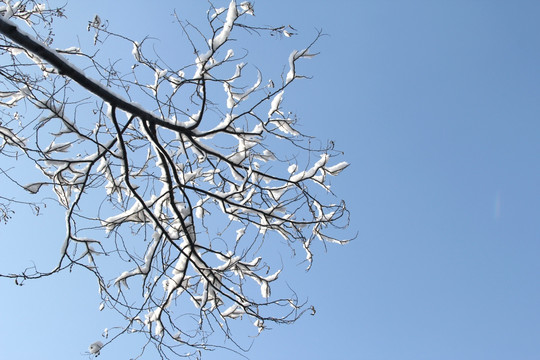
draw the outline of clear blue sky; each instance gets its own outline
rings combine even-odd
[[[443,360],[466,359],[540,359],[540,38],[540,1],[459,0],[455,1],[332,1],[260,0],[255,3],[256,16],[264,24],[290,24],[299,30],[299,36],[271,46],[298,47],[309,42],[320,27],[327,35],[315,46],[321,55],[305,63],[300,72],[314,76],[287,93],[286,104],[298,113],[304,132],[334,141],[352,165],[333,182],[333,189],[349,202],[352,232],[358,231],[357,240],[346,246],[317,247],[314,268],[305,275],[300,265],[288,282],[317,308],[316,316],[306,316],[291,326],[277,326],[257,339],[247,356],[254,360],[287,359]],[[107,314],[97,312],[99,304],[95,282],[89,275],[76,272],[18,287],[11,282],[0,280],[0,359],[76,360],[107,325]],[[153,9],[148,1],[95,1],[90,3],[72,1],[67,8],[72,33],[86,32],[86,23],[96,13],[135,39],[148,35],[162,39],[173,39],[172,33],[162,34],[174,7],[181,17],[194,14],[195,1],[163,1]],[[29,218],[16,218],[0,230],[2,272],[9,263],[16,271],[49,254],[58,254],[63,232],[62,217],[55,222],[44,217],[42,228],[29,228]],[[261,47],[259,67],[263,70],[287,59],[273,57]],[[101,360],[129,358],[119,345],[100,355]],[[241,359],[233,353],[215,353],[207,359]],[[74,35],[57,31],[59,39]]]

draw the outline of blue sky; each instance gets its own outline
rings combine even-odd
[[[415,359],[540,359],[540,220],[540,168],[538,164],[540,124],[540,2],[530,1],[324,1],[260,0],[255,3],[256,16],[264,24],[291,24],[301,33],[290,39],[270,40],[270,46],[289,50],[310,43],[319,28],[327,34],[314,47],[321,55],[302,64],[301,72],[314,76],[310,81],[299,81],[284,101],[299,115],[303,131],[320,138],[333,140],[351,166],[331,183],[336,193],[347,200],[351,215],[351,230],[345,236],[359,232],[356,240],[346,246],[317,247],[313,269],[306,274],[300,264],[287,281],[318,310],[316,316],[305,316],[292,326],[277,326],[260,336],[246,355],[251,359],[363,359],[370,360]],[[107,325],[107,314],[98,312],[99,303],[95,283],[89,275],[77,271],[17,288],[11,281],[1,280],[0,317],[0,354],[7,359],[77,359]],[[134,38],[147,35],[166,40],[175,38],[171,33],[162,34],[173,8],[189,17],[202,5],[193,1],[166,1],[158,8],[148,8],[148,2],[134,1],[111,5],[101,0],[83,6],[74,1],[67,7],[71,31],[85,33],[86,23],[97,13]],[[49,218],[30,218],[43,224],[30,229],[29,218],[16,217],[0,229],[2,271],[9,263],[13,272],[29,265],[32,260],[47,266],[47,259],[59,252],[63,231],[63,215],[49,212]],[[288,59],[271,57],[264,46],[254,54],[262,70]],[[125,343],[101,354],[102,360],[127,358]],[[207,359],[242,359],[232,353],[215,353]],[[71,34],[57,33],[59,41]]]

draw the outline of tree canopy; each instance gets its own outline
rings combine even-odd
[[[0,84],[2,174],[27,195],[1,194],[0,215],[9,220],[11,207],[27,203],[38,213],[54,194],[54,204],[65,208],[65,238],[58,243],[61,249],[57,264],[53,269],[32,268],[0,275],[21,284],[79,266],[95,275],[102,301],[99,310],[108,309],[121,313],[123,324],[112,324],[104,338],[89,345],[89,354],[98,354],[120,335],[143,334],[165,359],[177,356],[201,357],[201,351],[213,347],[220,336],[236,344],[233,332],[236,322],[249,321],[258,334],[270,323],[291,323],[312,308],[292,291],[275,295],[270,290],[286,271],[286,264],[302,261],[308,270],[313,262],[312,242],[346,244],[340,233],[348,224],[347,206],[331,189],[329,180],[347,167],[332,142],[322,142],[299,131],[298,118],[284,107],[286,90],[305,75],[300,71],[302,62],[316,56],[315,47],[321,33],[282,62],[286,70],[277,78],[268,77],[263,69],[249,63],[251,52],[242,41],[250,37],[267,38],[296,36],[294,27],[257,25],[252,3],[232,1],[224,6],[210,5],[204,29],[175,15],[184,43],[169,46],[192,56],[190,63],[181,63],[154,51],[151,38],[133,39],[97,14],[87,22],[87,31],[93,34],[92,43],[56,49],[54,25],[66,15],[64,7],[27,0],[14,3],[8,0],[0,7]]]

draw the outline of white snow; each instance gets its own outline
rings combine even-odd
[[[26,85],[25,85],[17,92],[1,92],[0,97],[5,97],[10,96],[12,97],[5,102],[1,104],[4,106],[11,107],[12,107],[16,105],[18,101],[30,95],[30,91]]]
[[[254,10],[253,6],[250,2],[246,1],[240,4],[240,6],[244,12],[245,13],[254,16]]]
[[[268,113],[268,117],[271,117],[275,112],[279,111],[279,107],[282,101],[282,96],[283,98],[284,91],[281,91],[274,97],[271,103],[270,109]]]
[[[141,62],[141,58],[139,48],[139,43],[135,41],[134,40],[133,45],[132,54],[137,62]]]
[[[237,243],[239,241],[241,237],[245,234],[245,230],[246,230],[245,228],[241,228],[237,230],[236,229],[236,234],[237,234],[236,239]]]
[[[292,164],[288,167],[287,171],[289,171],[287,172],[291,174],[296,171],[297,167],[297,164]]]
[[[325,167],[325,171],[332,175],[337,175],[343,170],[350,165],[346,162],[341,162],[331,167]]]
[[[103,347],[104,346],[102,342],[101,341],[97,341],[93,343],[89,346],[89,352],[92,354],[99,354],[100,351]]]
[[[110,217],[103,221],[102,220],[102,224],[105,228],[107,232],[111,231],[117,226],[125,222],[129,222],[142,223],[146,222],[148,219],[143,210],[143,206],[137,201],[132,206],[130,209],[124,212]],[[146,205],[153,203],[155,199],[153,199]]]
[[[264,280],[262,280],[261,283],[261,295],[265,298],[269,298],[271,293],[271,291],[268,282]]]
[[[154,331],[156,336],[162,336],[163,334],[163,329],[164,331],[163,325],[160,319],[161,314],[163,310],[163,307],[159,307],[145,315],[145,319],[144,323],[150,328],[153,322],[155,325]]]
[[[0,126],[0,136],[2,136],[7,144],[19,146],[21,148],[25,148],[26,146],[26,139],[18,137],[18,136],[14,134],[12,130],[2,126]]]
[[[37,193],[40,190],[41,186],[45,185],[47,183],[31,183],[33,184],[29,184],[25,186],[24,185],[24,189],[33,194]]]
[[[235,0],[232,0],[229,5],[225,22],[219,34],[208,41],[210,48],[206,53],[197,56],[196,63],[197,69],[193,77],[196,79],[201,77],[204,73],[204,77],[209,77],[208,72],[211,68],[221,64],[230,57],[234,53],[228,52],[224,61],[212,63],[212,57],[218,48],[222,46],[228,39],[232,30],[234,25],[234,21],[238,18],[238,14]]]
[[[242,307],[235,303],[220,314],[224,317],[228,317],[234,319],[241,317],[244,313],[245,315],[245,311]]]
[[[46,10],[46,4],[36,3],[33,9],[33,11],[39,12],[43,12],[42,11]]]
[[[289,188],[288,186],[281,186],[283,187],[271,188],[267,190],[275,201],[279,201],[280,199],[283,195]]]
[[[9,1],[5,1],[6,5],[6,11],[4,14],[4,18],[5,20],[9,20],[18,10],[19,7],[21,3],[21,1],[19,1],[12,6],[10,5],[10,1],[8,0]]]
[[[222,7],[220,8],[215,9],[215,13],[213,15],[212,13],[212,18],[214,18],[219,15],[226,11],[227,9],[228,8]]]
[[[269,121],[274,124],[275,124],[278,129],[285,134],[290,134],[294,136],[298,136],[300,133],[291,127],[292,120],[290,119],[273,119]]]
[[[324,167],[329,158],[329,154],[322,154],[320,159],[315,163],[313,167],[306,171],[301,172],[297,174],[291,176],[289,180],[292,182],[297,182],[306,179],[312,178],[320,168]]]
[[[221,31],[217,36],[210,40],[211,42],[211,47],[213,51],[217,50],[228,38],[233,27],[234,22],[238,16],[236,4],[235,0],[232,0],[229,5],[228,11],[227,13],[226,20]]]
[[[66,152],[71,148],[72,144],[70,143],[55,143],[53,140],[49,145],[44,151],[44,152],[48,154],[54,152]]]
[[[310,49],[305,49],[300,51],[296,50],[295,50],[290,54],[289,59],[289,63],[290,69],[286,77],[286,84],[290,83],[292,80],[298,77],[302,77],[296,74],[295,67],[295,62],[300,58],[311,58],[315,56],[315,54],[311,54],[307,51]]]

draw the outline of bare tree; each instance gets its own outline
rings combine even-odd
[[[95,274],[104,307],[119,312],[125,323],[109,329],[103,340],[91,344],[88,353],[97,354],[116,337],[130,333],[143,334],[148,338],[141,351],[152,343],[163,358],[186,356],[199,357],[202,350],[211,348],[215,337],[224,337],[235,343],[232,332],[236,322],[250,321],[259,333],[270,323],[291,323],[309,308],[291,291],[282,297],[271,295],[271,284],[277,280],[287,261],[272,254],[279,245],[293,256],[300,250],[307,269],[312,265],[312,241],[345,243],[335,237],[333,229],[349,225],[345,203],[337,199],[330,189],[328,176],[340,173],[348,164],[332,160],[340,152],[296,130],[296,117],[282,108],[285,90],[302,75],[298,72],[299,61],[315,56],[312,47],[321,34],[305,48],[291,53],[282,78],[267,79],[259,69],[244,65],[249,54],[237,40],[245,36],[290,37],[295,30],[290,27],[270,27],[254,24],[252,4],[231,2],[226,8],[211,7],[207,15],[207,27],[202,29],[177,18],[179,28],[194,55],[191,64],[170,64],[148,47],[149,39],[135,41],[110,29],[114,26],[95,15],[86,28],[95,35],[89,52],[77,47],[55,50],[53,24],[64,16],[64,9],[27,0],[13,4],[8,0],[0,8],[0,103],[3,113],[0,135],[3,140],[0,153],[8,165],[15,158],[18,166],[1,169],[3,175],[28,193],[29,199],[11,198],[5,193],[0,215],[9,219],[9,205],[13,200],[33,205],[36,212],[42,197],[52,190],[59,206],[66,208],[66,232],[57,266],[47,272],[33,267],[20,273],[1,274],[19,284],[79,266]],[[127,44],[132,52],[118,56],[125,61],[109,60],[108,46],[124,50]],[[38,177],[28,183],[28,172],[35,167]]]

